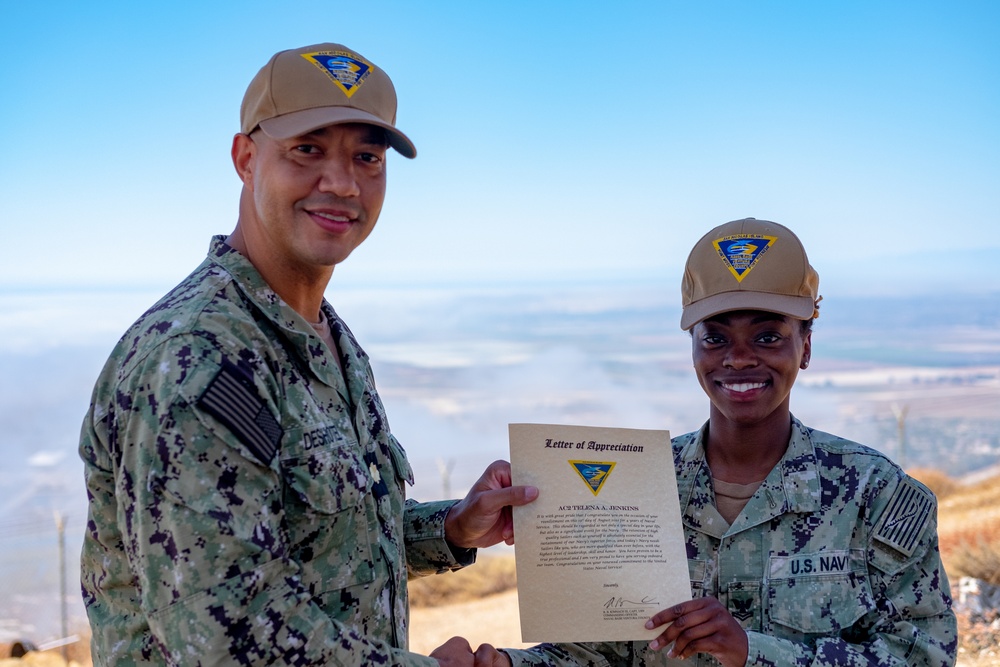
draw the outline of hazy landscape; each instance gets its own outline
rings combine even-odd
[[[668,429],[676,435],[699,427],[707,415],[707,403],[690,370],[688,336],[677,328],[676,292],[653,282],[617,284],[522,286],[502,288],[349,288],[328,295],[369,352],[392,428],[407,450],[418,478],[411,495],[419,499],[461,495],[491,460],[507,457],[507,423],[544,422]],[[69,633],[86,625],[78,593],[77,562],[87,507],[76,450],[78,429],[96,375],[119,334],[157,295],[138,290],[0,294],[5,315],[0,324],[0,448],[5,462],[0,491],[0,642],[23,637],[40,643],[60,637],[57,514],[66,520],[65,551]],[[801,375],[792,400],[793,412],[807,424],[880,448],[911,468],[933,468],[957,479],[974,480],[1000,463],[1000,293],[954,297],[825,299],[814,333],[813,365]]]

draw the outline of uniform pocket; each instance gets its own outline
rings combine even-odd
[[[692,593],[693,598],[705,597],[708,585],[706,580],[708,576],[708,562],[704,560],[688,559],[689,576]]]
[[[286,518],[293,559],[301,564],[303,582],[314,594],[372,581],[374,576],[369,529],[369,504],[373,502],[370,492],[372,481],[358,447],[343,439],[328,438],[322,446],[289,447],[282,451],[281,467],[286,483]]]
[[[875,606],[866,573],[863,550],[846,550],[832,552],[821,552],[783,557],[771,557],[769,562],[768,611],[772,622],[804,634],[831,635],[852,625]]]
[[[288,485],[303,505],[313,512],[324,514],[334,514],[357,507],[371,486],[371,478],[359,452],[346,445],[338,447],[315,449],[302,455],[283,458],[282,465]]]
[[[389,439],[389,447],[396,475],[400,479],[412,485],[414,482],[414,476],[413,471],[402,446],[395,437],[390,434]]]

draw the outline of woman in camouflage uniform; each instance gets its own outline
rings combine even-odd
[[[540,645],[527,650],[496,651],[485,644],[475,654],[477,665],[726,665],[952,665],[957,651],[956,622],[937,545],[936,501],[932,493],[877,450],[807,427],[790,414],[789,396],[798,372],[810,365],[811,325],[818,312],[818,277],[797,237],[784,226],[762,220],[748,219],[727,223],[706,234],[690,253],[684,277],[681,327],[691,333],[694,369],[711,403],[709,420],[700,430],[672,440],[693,599],[653,615],[646,628],[664,628],[653,642]]]

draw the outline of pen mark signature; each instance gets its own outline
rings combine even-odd
[[[603,605],[605,609],[614,609],[628,607],[642,607],[655,606],[657,605],[656,598],[651,596],[645,596],[639,601],[635,601],[620,597],[613,597],[606,601]]]

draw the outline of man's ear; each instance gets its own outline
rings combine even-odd
[[[234,136],[231,150],[231,154],[234,167],[245,187],[252,189],[254,157],[257,147],[253,140],[249,135],[239,133]]]

